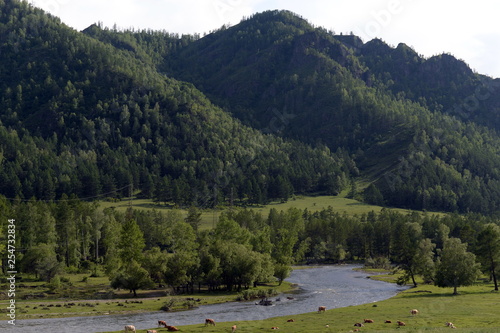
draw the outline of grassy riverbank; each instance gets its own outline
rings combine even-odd
[[[444,324],[451,321],[458,327],[457,331],[471,333],[500,332],[500,317],[498,313],[500,306],[500,293],[492,291],[493,287],[491,283],[483,281],[474,286],[459,288],[460,295],[453,296],[451,288],[440,288],[429,285],[424,285],[407,290],[390,299],[374,303],[329,310],[324,313],[317,313],[315,309],[303,309],[310,312],[305,314],[254,321],[245,321],[243,315],[235,315],[235,321],[219,323],[214,327],[204,327],[203,322],[204,318],[200,318],[200,324],[179,327],[182,332],[229,332],[232,325],[237,325],[237,332],[259,332],[272,331],[271,327],[279,327],[281,331],[293,333],[297,332],[348,332],[355,329],[354,323],[362,322],[366,319],[373,319],[374,323],[365,325],[360,331],[373,332],[443,332],[451,330]],[[419,314],[415,316],[410,315],[410,309],[419,309]],[[406,326],[398,328],[397,320],[405,322]],[[167,329],[157,329],[159,333]],[[294,319],[294,322],[287,322],[288,319]],[[386,319],[393,323],[385,323]]]
[[[167,290],[162,289],[148,290],[139,290],[137,297],[125,290],[112,290],[107,277],[88,277],[88,274],[71,274],[63,277],[69,282],[63,283],[56,291],[50,290],[47,283],[36,281],[27,281],[18,283],[18,288],[16,294],[16,305],[17,309],[16,318],[20,320],[27,319],[54,318],[81,316],[106,315],[113,315],[146,312],[159,311],[163,306],[168,305],[171,311],[177,311],[188,310],[194,307],[205,305],[237,301],[242,297],[240,292],[210,292],[204,291],[192,294],[170,295]],[[287,292],[295,288],[292,284],[285,281],[281,286],[270,284],[251,289],[265,291],[272,289],[277,293]],[[6,309],[9,301],[5,299],[0,301],[0,309]],[[1,285],[3,290],[5,285]]]

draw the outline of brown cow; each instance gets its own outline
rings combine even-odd
[[[372,319],[364,319],[364,323],[374,323],[374,320]]]
[[[275,330],[279,330],[279,327],[273,327],[270,329]]]
[[[167,325],[166,327],[168,331],[179,331],[179,329],[177,327],[173,326],[169,326]]]
[[[392,321],[390,320],[386,320],[385,323],[392,323]]]
[[[416,309],[412,309],[410,312],[410,313],[412,316],[420,314],[418,313],[420,312]]]
[[[287,322],[295,322],[295,320],[293,319],[288,319]]]
[[[237,327],[238,326],[234,325],[231,327],[231,332],[234,333],[236,331]]]
[[[319,306],[318,311],[318,313],[325,312],[326,311],[326,307],[324,306]]]
[[[158,326],[161,327],[162,327],[162,326],[166,328],[167,327],[167,323],[165,321],[161,320],[158,321]]]
[[[214,319],[207,318],[206,320],[205,318],[205,326],[211,325],[216,326],[216,324],[214,320]]]
[[[406,324],[405,323],[401,321],[397,321],[398,326],[406,326]]]
[[[445,325],[448,327],[452,328],[456,328],[456,326],[451,322],[447,322]]]

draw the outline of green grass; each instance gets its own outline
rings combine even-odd
[[[238,328],[237,332],[261,332],[272,331],[271,327],[279,327],[282,332],[349,332],[355,329],[354,323],[361,322],[366,318],[373,319],[374,324],[366,324],[360,331],[371,332],[447,332],[451,329],[445,326],[445,322],[452,322],[459,328],[455,331],[469,333],[500,332],[500,294],[492,291],[492,284],[484,283],[475,286],[459,288],[460,295],[453,297],[451,288],[440,288],[428,285],[421,286],[407,290],[388,300],[375,303],[329,310],[320,314],[310,308],[311,312],[300,315],[280,317],[256,321],[243,321],[218,323],[217,327],[205,327],[201,324],[204,318],[200,318],[200,324],[179,327],[181,332],[229,332],[231,326],[235,324]],[[407,326],[397,328],[396,320],[405,322]],[[419,309],[419,314],[415,316],[410,315],[410,309]],[[296,322],[286,322],[292,317]],[[391,320],[392,324],[386,324],[385,320]],[[161,328],[158,332],[167,331]]]
[[[63,277],[70,280],[54,291],[50,291],[47,282],[29,281],[28,276],[23,276],[23,282],[17,283],[16,295],[17,319],[49,318],[112,314],[120,314],[159,311],[167,301],[174,301],[172,311],[186,310],[193,306],[205,305],[235,301],[240,297],[241,293],[237,292],[208,292],[204,291],[192,294],[169,295],[168,291],[163,289],[145,290],[137,290],[137,297],[133,297],[133,294],[126,290],[112,290],[107,277],[90,277],[86,274],[68,274]],[[290,291],[295,287],[286,281],[280,286],[274,284],[264,285],[252,290],[273,288],[279,293]],[[0,309],[6,309],[9,300],[0,300]],[[1,284],[0,289],[6,290],[6,284]],[[193,298],[198,301],[189,301],[188,298]]]
[[[363,203],[353,199],[346,198],[342,195],[338,196],[297,196],[284,203],[273,203],[263,206],[249,206],[246,208],[261,213],[265,218],[273,207],[279,211],[288,209],[293,207],[302,210],[307,209],[311,212],[317,212],[332,207],[335,212],[344,213],[348,215],[360,215],[373,211],[377,213],[381,211],[384,207]],[[148,199],[135,199],[131,201],[125,200],[116,202],[102,201],[99,206],[103,209],[112,207],[117,210],[124,212],[130,206],[135,209],[167,211],[172,209],[171,205],[158,204]],[[214,210],[208,209],[202,211],[200,230],[213,228],[216,224],[219,216],[221,212],[230,208],[226,207],[221,209]],[[388,208],[405,214],[411,212],[411,210],[395,208]],[[187,216],[187,210],[179,209],[183,217]],[[239,206],[232,209],[244,209]],[[432,213],[436,215],[442,213]]]

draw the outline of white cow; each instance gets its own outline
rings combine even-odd
[[[136,332],[136,330],[135,326],[131,325],[126,325],[125,328],[125,332]]]

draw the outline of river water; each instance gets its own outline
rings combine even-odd
[[[393,284],[369,279],[366,273],[354,271],[352,264],[342,266],[326,266],[294,270],[287,281],[298,284],[298,290],[288,294],[283,294],[270,299],[274,301],[272,306],[265,306],[255,305],[255,302],[231,302],[220,304],[202,306],[193,310],[177,312],[152,312],[136,314],[44,319],[16,320],[16,326],[9,325],[6,321],[0,321],[0,332],[17,332],[30,333],[61,332],[84,333],[123,330],[124,325],[133,324],[138,330],[156,327],[158,320],[164,320],[170,325],[179,326],[192,324],[203,323],[205,318],[213,318],[216,322],[265,319],[273,317],[294,315],[309,312],[317,311],[319,305],[326,306],[327,309],[370,303],[390,298],[405,288]]]

